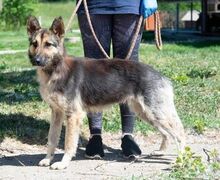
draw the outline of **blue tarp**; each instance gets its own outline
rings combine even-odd
[[[144,18],[146,18],[155,13],[158,7],[157,2],[157,0],[141,0],[141,8],[140,6],[141,10],[140,8],[141,16],[142,14]]]

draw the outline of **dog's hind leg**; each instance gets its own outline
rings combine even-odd
[[[175,140],[177,147],[179,151],[182,151],[185,145],[185,136],[183,126],[178,116],[174,105],[172,101],[169,101],[169,98],[165,99],[169,102],[165,103],[159,103],[162,101],[157,101],[157,103],[151,103],[151,106],[149,106],[145,103],[144,98],[140,96],[133,101],[132,100],[131,107],[138,116],[144,120],[148,122],[156,128],[157,128],[162,135],[162,142],[159,151],[155,151],[154,154],[163,154],[166,150],[169,143],[169,138],[170,136]]]
[[[83,118],[85,113],[81,111],[77,111],[75,112],[74,112],[69,115],[67,115],[66,127],[65,138],[65,152],[63,157],[62,160],[51,165],[51,169],[58,169],[58,170],[67,168],[73,156],[75,156],[76,150],[77,150],[78,140],[80,132],[80,128],[81,122]]]
[[[169,136],[167,135],[170,135],[174,140],[176,144],[178,152],[179,151],[183,151],[183,150],[185,146],[185,135],[184,131],[183,126],[176,112],[174,105],[172,106],[173,105],[167,107],[166,109],[163,105],[163,109],[159,109],[156,111],[154,111],[155,117],[153,124],[160,132],[163,136],[162,144],[161,145],[160,149],[157,153],[157,154],[166,150],[165,146],[164,145],[167,140]]]
[[[184,150],[185,144],[185,134],[184,130],[183,125],[177,113],[173,100],[168,98],[168,102],[160,106],[160,110],[155,112],[155,116],[157,117],[157,126],[158,130],[162,129],[167,133],[174,139],[177,146],[178,151],[182,152]]]
[[[57,147],[59,140],[60,135],[62,127],[63,117],[63,113],[59,110],[52,108],[52,116],[50,123],[50,127],[48,137],[48,148],[46,157],[39,162],[39,165],[42,166],[49,166],[54,156],[54,152],[56,147]]]
[[[180,127],[175,127],[169,123],[166,122],[162,120],[158,124],[154,125],[159,131],[162,135],[162,142],[159,150],[154,151],[152,154],[155,155],[163,155],[165,153],[169,143],[169,136],[171,136],[174,140],[176,144],[178,152],[179,151],[183,151],[183,150],[185,146],[185,139],[184,130]]]
[[[173,124],[170,124],[171,128],[173,133],[170,133],[170,134],[174,139],[177,145],[177,149],[181,152],[183,152],[184,149],[186,144],[186,140],[184,128],[182,123],[177,113],[174,104],[173,107],[174,110],[171,117],[171,122],[173,122],[174,126],[171,125]]]

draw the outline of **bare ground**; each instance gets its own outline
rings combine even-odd
[[[55,180],[64,179],[129,179],[133,177],[147,177],[150,179],[156,179],[156,175],[163,173],[168,173],[176,157],[175,145],[172,143],[166,155],[162,156],[150,156],[149,154],[154,150],[159,149],[161,138],[159,134],[153,134],[146,136],[136,134],[135,138],[142,149],[143,154],[140,159],[134,162],[124,160],[120,153],[120,134],[115,134],[105,133],[103,136],[103,141],[105,145],[105,158],[102,160],[88,160],[84,158],[85,142],[82,140],[78,149],[76,157],[72,161],[70,165],[67,169],[58,171],[49,169],[48,167],[41,167],[37,166],[38,162],[45,156],[46,146],[32,145],[22,143],[13,139],[7,138],[0,144],[0,179],[20,179],[18,180],[27,179],[29,180],[34,179],[51,179]],[[216,131],[209,131],[202,135],[193,135],[188,132],[187,139],[187,146],[191,147],[193,151],[202,156],[206,161],[206,156],[203,151],[203,147],[209,150],[215,149],[220,150],[220,133],[217,129]],[[60,160],[62,157],[63,149],[57,149],[54,162]]]

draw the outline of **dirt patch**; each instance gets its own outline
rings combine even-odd
[[[45,155],[46,151],[46,146],[24,144],[13,139],[7,138],[0,144],[0,179],[61,179],[109,179],[132,178],[132,176],[138,177],[142,176],[154,179],[155,175],[162,173],[167,173],[172,165],[176,157],[176,150],[175,144],[172,143],[166,155],[164,156],[150,156],[149,154],[154,150],[158,149],[160,145],[161,136],[157,134],[154,134],[147,136],[136,134],[135,138],[140,146],[143,154],[140,159],[134,162],[127,161],[122,158],[120,148],[120,134],[115,134],[105,133],[103,136],[103,141],[105,145],[105,158],[102,160],[88,160],[84,158],[85,145],[86,141],[82,140],[78,149],[76,157],[72,161],[70,165],[67,169],[59,171],[50,170],[48,167],[38,167],[37,164]],[[203,147],[210,150],[215,149],[220,150],[220,132],[216,131],[208,131],[203,135],[193,135],[188,133],[187,138],[187,145],[191,147],[193,152],[195,152],[200,155],[206,160],[206,156],[203,151]],[[63,150],[58,147],[54,161],[59,161],[62,157]]]

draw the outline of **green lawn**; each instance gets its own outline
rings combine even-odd
[[[32,14],[35,16],[41,19],[42,27],[50,27],[54,18],[61,16],[63,19],[66,25],[71,15],[74,8],[75,4],[74,2],[69,2],[67,3],[39,3],[38,8],[35,14]],[[4,32],[0,30],[0,50],[5,50],[16,49],[14,50],[21,49],[26,49],[28,45],[28,40],[25,26],[18,31],[14,32],[15,31],[8,31]],[[72,28],[74,29],[78,29],[78,26],[77,17],[75,17],[73,22],[72,23]],[[78,35],[80,34],[68,33],[67,36]]]
[[[150,41],[141,44],[140,53],[140,59],[144,62],[150,64],[173,81],[176,96],[175,100],[178,112],[185,126],[190,129],[194,129],[201,125],[208,128],[220,128],[220,41],[203,41],[165,41],[163,50],[159,52],[156,48]],[[47,104],[41,101],[38,91],[38,86],[36,79],[35,71],[30,64],[26,53],[20,53],[9,55],[0,55],[0,140],[8,135],[23,139],[25,137],[36,141],[45,140],[44,136],[46,137],[50,112]],[[43,25],[49,26],[54,17],[62,15],[66,22],[70,15],[73,8],[73,3],[61,4],[41,4],[36,16],[41,16]],[[28,45],[25,27],[17,32],[0,32],[0,50],[14,50],[27,49]],[[105,112],[103,126],[106,131],[120,131],[120,118],[118,106],[114,106],[113,108]],[[83,56],[82,41],[75,44],[66,43],[68,54],[76,56]],[[136,126],[136,130],[146,134],[154,129],[142,122],[137,121]],[[69,33],[68,36],[79,36],[79,34]],[[74,30],[78,27],[75,19],[74,26]],[[33,132],[35,132],[35,137],[32,136]],[[87,124],[87,120],[83,121]]]

